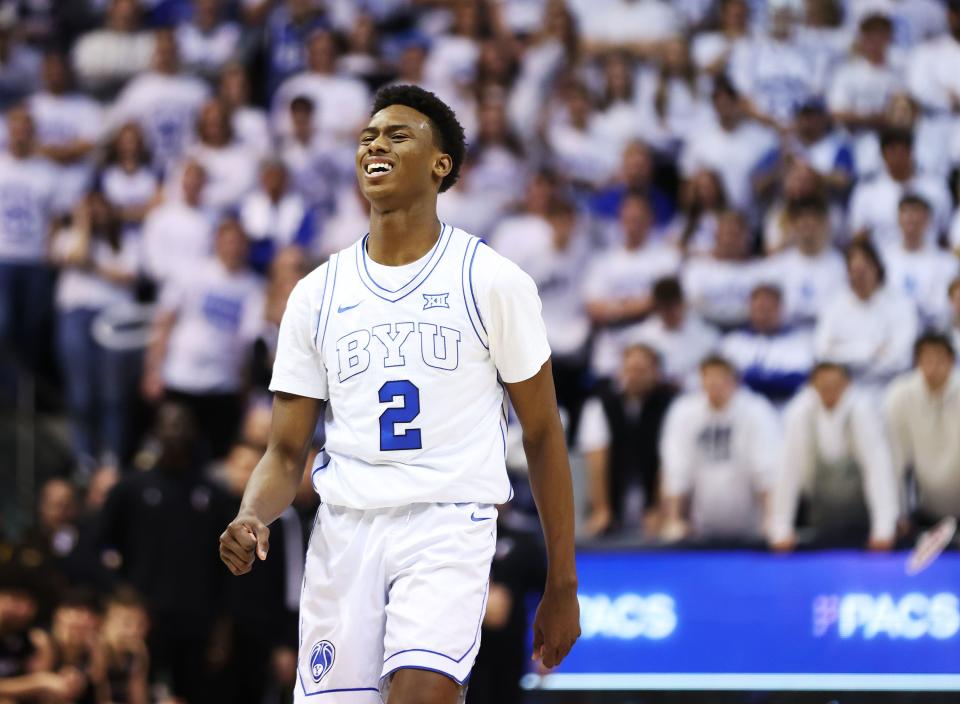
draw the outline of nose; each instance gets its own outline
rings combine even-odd
[[[386,135],[380,134],[368,144],[367,148],[369,154],[375,154],[388,152],[390,148],[390,142]]]

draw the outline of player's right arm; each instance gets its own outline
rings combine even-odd
[[[325,402],[318,399],[279,392],[275,395],[271,430],[267,450],[252,474],[245,490],[239,512],[220,537],[220,557],[235,576],[250,572],[255,557],[265,560],[269,546],[269,526],[293,501],[302,478],[310,443]]]
[[[220,557],[234,575],[244,574],[250,570],[255,558],[266,559],[269,543],[269,525],[292,503],[302,478],[309,446],[328,396],[326,375],[313,341],[316,329],[318,310],[311,298],[314,278],[325,274],[324,265],[298,283],[290,295],[280,328],[272,379],[270,387],[275,393],[272,422],[267,450],[248,481],[237,517],[229,525],[220,538]]]

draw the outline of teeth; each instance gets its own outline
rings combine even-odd
[[[379,162],[375,163],[368,164],[366,168],[366,172],[370,175],[380,173],[386,173],[391,172],[393,167],[390,163]]]

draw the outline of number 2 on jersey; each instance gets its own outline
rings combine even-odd
[[[420,413],[420,398],[419,389],[408,380],[396,380],[385,382],[379,391],[379,403],[392,403],[398,398],[403,399],[403,405],[386,409],[379,417],[380,427],[380,451],[387,451],[421,449],[421,430],[411,428],[397,434],[395,426],[398,423],[408,423],[414,420]]]

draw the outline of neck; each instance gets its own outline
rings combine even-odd
[[[945,389],[949,377],[939,383],[935,385],[930,383],[929,381],[925,380],[927,389],[931,395],[941,395]]]
[[[421,201],[408,208],[392,210],[379,208],[375,205],[371,206],[369,235],[367,246],[367,253],[375,262],[390,266],[399,266],[413,262],[424,256],[435,244],[440,234],[441,226],[436,213],[436,195],[428,201]]]

